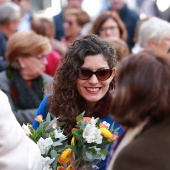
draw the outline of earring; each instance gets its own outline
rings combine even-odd
[[[22,62],[21,64],[21,68],[24,69],[25,67],[25,66]]]

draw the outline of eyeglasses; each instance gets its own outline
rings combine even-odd
[[[73,22],[71,21],[66,21],[66,20],[63,22],[68,24],[68,26],[72,26],[73,24]]]
[[[80,78],[82,80],[87,80],[91,78],[94,73],[98,79],[98,80],[103,81],[107,80],[111,75],[112,73],[112,69],[104,69],[98,70],[95,72],[92,71],[88,69],[84,68],[78,68],[77,71],[78,78]]]
[[[41,61],[45,59],[46,59],[46,55],[43,55],[39,56],[30,56],[36,58],[37,60],[41,60]]]
[[[99,30],[102,32],[106,32],[108,30],[112,31],[118,28],[117,26],[111,26],[109,27],[104,27]]]

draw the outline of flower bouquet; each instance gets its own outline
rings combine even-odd
[[[67,137],[64,135],[62,130],[61,127],[63,123],[59,123],[57,122],[58,118],[54,118],[52,121],[49,112],[48,114],[45,121],[43,121],[43,118],[41,114],[34,119],[40,123],[39,128],[38,126],[37,130],[34,130],[31,125],[23,125],[22,127],[27,136],[31,139],[37,144],[39,148],[41,153],[42,159],[43,170],[56,170],[58,165],[60,165],[58,161],[58,155],[59,155],[65,150],[68,145]]]
[[[97,118],[83,117],[85,113],[83,113],[76,117],[77,124],[75,128],[73,128],[72,133],[72,139],[71,144],[68,149],[59,156],[59,162],[64,163],[66,163],[71,157],[70,162],[73,170],[74,169],[79,169],[83,170],[84,169],[88,170],[93,169],[98,169],[98,164],[101,160],[105,160],[107,155],[109,154],[108,150],[109,146],[113,144],[114,140],[118,137],[117,134],[118,129],[114,129],[114,123],[112,126],[109,131],[109,124],[106,122],[101,123],[99,118]]]
[[[70,146],[68,143],[68,137],[63,134],[61,127],[65,122],[57,122],[58,118],[54,118],[52,121],[49,112],[44,122],[42,115],[38,116],[34,119],[40,123],[39,127],[35,131],[31,125],[23,125],[22,127],[27,136],[35,142],[38,146],[41,152],[43,168],[43,170],[75,170],[79,169],[83,170],[84,169],[89,170],[94,168],[98,168],[98,164],[101,160],[105,160],[109,152],[108,151],[109,146],[112,144],[117,137],[117,130],[119,129],[114,129],[114,123],[108,131],[110,125],[106,122],[100,122],[100,119],[98,118],[83,117],[85,113],[79,114],[76,118],[77,123],[75,128],[73,128],[70,135],[72,138]]]

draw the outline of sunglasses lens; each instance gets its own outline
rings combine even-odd
[[[110,69],[102,69],[104,70],[100,70],[96,72],[96,75],[98,79],[102,81],[106,80],[111,76],[112,72],[112,70]]]
[[[83,80],[87,80],[88,79],[92,76],[93,72],[87,69],[78,69],[78,77]]]

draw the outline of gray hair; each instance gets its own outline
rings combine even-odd
[[[170,23],[167,22],[167,21],[160,19],[156,17],[153,17],[143,22],[139,30],[139,34],[138,41],[140,46],[144,48],[148,46],[148,43],[150,39],[154,39],[157,42],[159,42],[165,38],[169,35],[170,35]]]
[[[14,21],[18,19],[20,14],[21,9],[20,8],[18,5],[12,2],[7,2],[1,5],[0,6],[0,25],[4,25],[5,24],[9,21]]]

